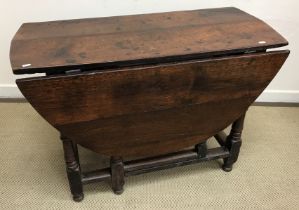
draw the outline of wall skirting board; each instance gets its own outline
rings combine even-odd
[[[19,90],[17,86],[12,84],[0,84],[0,98],[7,98],[11,99],[18,98],[24,98],[24,97],[20,91]]]
[[[266,90],[257,98],[256,102],[276,102],[293,103],[299,103],[299,90]]]
[[[299,89],[298,91],[290,90],[265,90],[261,96],[255,101],[260,102],[275,102],[294,103],[299,103]],[[19,90],[16,85],[7,84],[3,84],[1,85],[0,86],[0,98],[4,98],[13,99],[18,98],[24,98],[20,91]]]

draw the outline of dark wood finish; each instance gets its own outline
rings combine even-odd
[[[123,190],[124,182],[124,174],[125,176],[124,167],[123,161],[121,157],[117,157],[113,156],[112,158],[111,156],[111,182],[112,188],[115,194],[122,194]]]
[[[116,155],[123,156],[132,156],[157,155],[177,151],[204,141],[225,128],[244,112],[259,95],[274,77],[288,56],[289,51],[278,51],[280,52],[259,53],[228,57],[152,66],[144,68],[127,68],[120,70],[102,72],[98,71],[81,73],[79,74],[29,78],[17,80],[18,87],[27,99],[33,106],[48,122],[77,143],[96,152],[110,156]]]
[[[87,172],[83,172],[82,175],[82,183],[84,184],[88,184],[97,182],[106,181],[111,181],[111,167],[107,168],[91,171]]]
[[[239,153],[241,138],[241,133],[243,126],[245,114],[244,114],[234,122],[229,136],[227,137],[223,131],[215,135],[215,138],[222,147],[215,147],[217,148],[207,149],[206,141],[195,146],[195,149],[191,149],[156,157],[152,157],[124,162],[121,157],[111,157],[111,167],[84,173],[82,173],[82,178],[81,182],[84,184],[88,184],[96,182],[111,180],[112,188],[115,194],[119,194],[123,193],[124,177],[132,176],[164,169],[169,169],[175,167],[198,163],[203,161],[216,160],[214,159],[224,158],[224,162],[223,169],[226,171],[231,171],[232,165],[237,159]]]
[[[215,160],[221,158],[226,158],[230,155],[228,150],[224,147],[219,147],[217,148],[207,149],[205,157],[200,157],[195,149],[183,151],[156,157],[152,157],[143,159],[129,161],[122,163],[119,161],[115,161],[119,164],[121,164],[121,168],[123,167],[125,177],[127,177],[160,170],[173,168],[175,167],[182,166],[199,163],[199,162],[206,161]],[[112,176],[112,172],[110,168],[104,168],[106,169],[95,170],[95,171],[83,173],[82,178],[82,182],[85,184],[110,180]],[[121,181],[123,178],[121,174]],[[121,171],[122,174],[122,168]]]
[[[149,158],[137,161],[133,161],[124,166],[125,168],[125,172],[126,176],[138,175],[141,174],[159,170],[168,169],[176,167],[188,165],[198,163],[204,161],[208,161],[217,159],[221,158],[225,158],[229,156],[229,151],[224,147],[217,147],[219,148],[214,148],[207,150],[207,153],[205,157],[199,157],[197,151],[194,150],[178,152],[173,154],[165,155],[160,157],[154,158]]]
[[[207,57],[256,50],[262,50],[287,45],[287,41],[269,26],[260,20],[236,8],[220,8],[214,9],[175,12],[117,17],[98,18],[78,20],[73,20],[23,24],[12,41],[10,55],[12,68],[15,74],[43,72],[49,73],[77,69],[104,68],[165,62]]]
[[[228,172],[232,170],[233,162],[234,164],[237,160],[239,155],[240,148],[242,143],[242,141],[241,137],[244,123],[245,115],[246,114],[242,114],[232,125],[232,128],[229,135],[226,140],[226,146],[229,150],[230,152],[230,156],[224,159],[223,170]]]
[[[82,200],[83,200],[84,196],[83,194],[83,190],[81,178],[81,172],[80,165],[78,161],[78,158],[77,153],[78,155],[77,147],[74,147],[74,146],[73,142],[64,136],[62,134],[61,139],[63,143],[64,154],[66,165],[66,169],[70,187],[71,192],[73,196],[73,200],[78,202]]]
[[[241,145],[241,136],[246,110],[262,92],[274,77],[288,57],[289,50],[271,52],[267,52],[268,49],[287,45],[287,41],[269,26],[255,17],[235,8],[212,9],[129,16],[23,24],[12,41],[10,55],[13,72],[17,74],[36,73],[45,73],[46,76],[21,79],[17,79],[17,85],[31,105],[52,125],[63,134],[62,138],[68,177],[71,191],[75,201],[81,201],[83,197],[83,184],[107,180],[111,181],[113,191],[117,194],[123,193],[124,177],[221,158],[224,159],[223,170],[230,171],[237,160]],[[101,154],[111,156],[111,166],[104,169],[81,173],[77,144]],[[207,149],[206,140],[214,135],[221,147]],[[232,128],[228,137],[222,130],[232,123]],[[122,157],[140,157],[123,163]],[[187,150],[191,145],[193,149]]]

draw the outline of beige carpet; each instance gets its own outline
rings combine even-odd
[[[222,171],[219,167],[219,161],[214,161],[131,177],[126,179],[125,192],[119,196],[113,194],[108,183],[97,183],[84,186],[85,198],[81,203],[72,202],[66,177],[62,150],[57,131],[50,126],[26,103],[0,103],[0,193],[0,209],[299,209],[299,108],[251,107],[246,118],[241,155],[232,172],[228,173]],[[98,167],[106,163],[102,157],[80,148],[83,169]]]

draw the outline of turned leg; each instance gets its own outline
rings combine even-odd
[[[121,157],[111,157],[110,163],[111,167],[111,182],[112,188],[115,194],[122,194],[123,190],[124,182],[124,166],[123,161]]]
[[[84,196],[83,194],[83,190],[81,178],[81,173],[78,155],[77,146],[76,144],[75,144],[70,140],[63,136],[61,136],[61,139],[63,143],[64,154],[66,165],[66,169],[70,187],[71,192],[73,196],[73,200],[78,202],[83,200]]]
[[[237,161],[241,145],[242,141],[241,140],[241,136],[244,122],[245,114],[244,114],[238,118],[232,125],[232,127],[230,133],[226,139],[225,145],[228,149],[230,151],[230,155],[229,157],[224,159],[224,163],[222,167],[223,170],[227,172],[231,171],[234,163]]]
[[[76,143],[72,141],[73,150],[74,152],[75,158],[79,166],[81,172],[80,162],[79,159],[79,155],[78,150],[77,143]]]

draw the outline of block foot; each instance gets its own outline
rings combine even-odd
[[[232,171],[232,167],[233,169],[232,165],[230,166],[228,166],[224,164],[222,166],[223,171],[228,172]]]
[[[84,194],[80,194],[78,195],[73,195],[73,200],[77,202],[81,202],[84,198]]]

